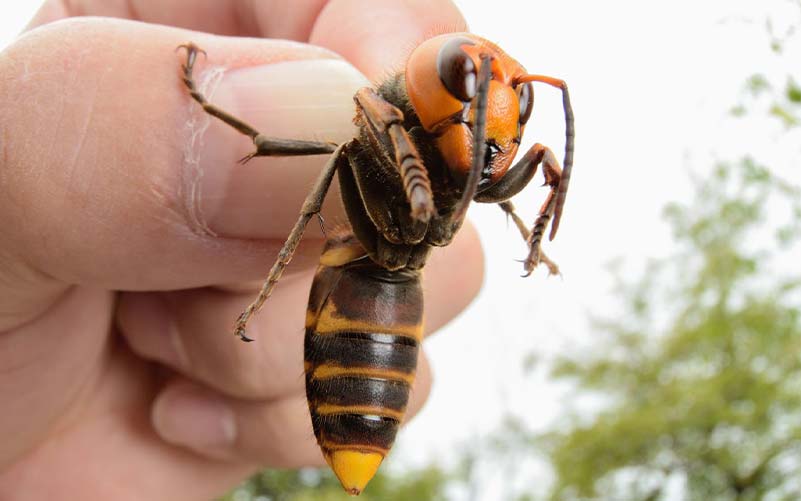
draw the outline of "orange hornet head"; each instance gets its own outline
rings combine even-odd
[[[482,56],[490,56],[492,79],[489,84],[487,104],[486,141],[487,145],[484,169],[479,182],[479,189],[486,188],[501,179],[511,164],[517,152],[525,125],[531,114],[533,106],[533,89],[531,83],[522,80],[527,74],[522,66],[493,43],[470,33],[458,33],[438,36],[425,41],[412,52],[406,66],[405,80],[408,96],[425,130],[437,135],[436,144],[451,172],[459,179],[466,179],[472,165],[474,109],[478,85],[478,73]]]

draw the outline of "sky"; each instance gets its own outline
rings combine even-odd
[[[666,202],[689,202],[691,178],[707,174],[716,161],[733,160],[747,154],[769,165],[785,179],[801,184],[798,134],[787,135],[775,120],[733,118],[728,111],[743,98],[743,83],[753,72],[782,77],[787,70],[769,49],[765,21],[770,13],[777,33],[799,19],[791,0],[678,0],[663,2],[624,0],[496,1],[457,0],[473,32],[497,43],[533,73],[552,75],[568,81],[576,120],[575,162],[566,207],[557,239],[543,247],[563,270],[563,278],[547,277],[544,270],[522,279],[520,260],[526,251],[520,238],[495,207],[472,207],[469,214],[480,230],[487,260],[485,286],[475,303],[426,344],[436,381],[427,407],[398,437],[396,459],[403,464],[418,464],[432,457],[446,459],[455,445],[491,432],[508,412],[518,416],[534,430],[551,425],[571,403],[563,387],[546,382],[541,373],[526,374],[522,361],[529,354],[545,360],[557,353],[571,353],[590,345],[597,334],[587,320],[589,315],[614,315],[621,307],[611,293],[612,281],[606,265],[619,258],[634,269],[648,259],[670,253],[671,235],[660,215]],[[559,91],[537,86],[534,112],[525,135],[522,150],[537,141],[549,146],[561,157],[564,141],[563,116]],[[10,42],[35,9],[36,2],[7,2],[0,10],[0,48]],[[547,191],[535,182],[514,201],[526,221],[532,221]],[[785,60],[801,61],[798,37]]]

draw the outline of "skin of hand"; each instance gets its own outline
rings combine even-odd
[[[324,464],[311,432],[302,379],[302,335],[308,291],[322,244],[322,233],[314,222],[274,294],[249,326],[256,343],[244,344],[231,335],[232,322],[253,297],[297,215],[300,205],[326,157],[256,159],[241,167],[235,161],[253,149],[248,138],[204,114],[190,98],[179,77],[184,54],[174,48],[191,40],[208,52],[195,66],[198,83],[211,101],[274,137],[342,141],[352,138],[353,94],[358,88],[401,68],[407,52],[428,35],[465,28],[459,11],[446,0],[191,1],[183,0],[109,2],[52,0],[44,5],[26,32],[0,55],[0,492],[0,499],[198,500],[215,498],[261,467],[294,467]],[[425,273],[427,332],[437,329],[464,308],[479,289],[484,268],[476,235],[469,224],[451,246],[433,254]],[[421,358],[409,413],[419,410],[428,393],[432,379],[425,357]],[[328,225],[345,219],[334,189],[323,211]]]

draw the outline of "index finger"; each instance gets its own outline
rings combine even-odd
[[[70,2],[47,0],[30,24],[30,28],[68,17],[81,16],[99,16],[124,18],[156,24],[168,25],[216,34],[283,39],[306,42],[328,48],[342,55],[373,81],[388,75],[390,71],[399,70],[408,53],[423,40],[437,34],[453,31],[465,31],[467,27],[464,19],[456,6],[449,0],[375,0],[367,3],[362,0],[315,0],[293,1],[269,0],[257,2],[238,0],[180,0],[109,2],[105,0],[77,0]]]
[[[367,9],[363,0],[335,0],[328,3],[320,13],[308,40],[311,44],[323,46],[336,52],[344,57],[374,82],[403,69],[403,64],[411,51],[424,40],[442,33],[467,30],[466,22],[459,11],[450,0],[388,0],[372,1]]]
[[[65,18],[84,16],[97,16],[119,18],[177,27],[214,34],[230,36],[242,36],[283,39],[306,42],[318,15],[328,1],[318,0],[289,1],[283,0],[261,0],[257,2],[242,0],[131,0],[120,2],[110,2],[106,0],[75,0],[68,2],[61,0],[46,0],[27,28],[33,28]]]

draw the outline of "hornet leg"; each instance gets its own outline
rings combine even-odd
[[[272,138],[261,135],[257,130],[242,120],[209,103],[203,94],[198,91],[193,76],[193,70],[198,53],[206,53],[192,42],[177,47],[186,50],[186,61],[182,66],[184,82],[192,98],[202,106],[205,112],[219,119],[252,139],[256,150],[241,159],[241,164],[257,156],[289,156],[327,154],[334,153],[320,174],[312,190],[305,200],[299,217],[278,256],[256,300],[249,305],[237,319],[233,332],[245,342],[253,340],[245,335],[247,323],[251,316],[261,308],[263,304],[271,294],[283,271],[290,261],[301,239],[308,222],[314,215],[318,215],[336,169],[343,158],[344,145],[339,147],[332,143],[326,142],[292,140]]]
[[[510,203],[507,207],[502,204],[521,191],[531,181],[540,163],[542,163],[545,182],[551,190],[539,213],[531,230],[524,234],[529,246],[529,254],[524,263],[525,276],[529,275],[539,262],[544,261],[553,275],[555,264],[549,259],[545,261],[540,248],[544,231],[554,215],[559,193],[562,171],[555,156],[550,149],[538,143],[532,146],[520,161],[507,172],[503,179],[488,189],[481,192],[475,197],[475,201],[483,203],[502,203],[501,208],[514,220],[519,229],[522,224]]]
[[[234,334],[244,341],[248,342],[253,340],[246,336],[246,326],[251,316],[258,311],[270,296],[283,271],[291,260],[301,240],[309,220],[320,212],[325,196],[329,189],[331,182],[340,162],[347,161],[346,156],[343,152],[348,143],[337,148],[321,172],[314,186],[303,203],[298,219],[291,231],[267,277],[256,299],[244,310],[235,323]]]
[[[221,120],[241,133],[250,137],[255,145],[256,150],[242,158],[239,162],[244,163],[257,156],[290,156],[328,154],[333,152],[336,148],[336,144],[328,142],[309,141],[273,138],[264,136],[249,124],[208,102],[204,95],[198,91],[193,76],[193,69],[198,53],[206,53],[193,43],[189,43],[178,46],[178,49],[185,49],[187,53],[186,61],[182,66],[184,83],[188,89],[192,98],[202,106],[205,112]]]
[[[515,224],[524,240],[530,245],[530,240],[532,233],[526,226],[522,219],[516,214],[515,209],[511,201],[507,201],[497,204],[504,212]],[[540,250],[539,253],[539,261],[547,266],[550,275],[561,275],[558,265]],[[531,257],[530,253],[524,264],[527,271],[524,277],[531,273],[528,269],[529,265],[532,270],[537,265],[534,263],[529,263]]]
[[[411,209],[412,218],[417,221],[428,222],[431,217],[436,215],[428,172],[417,150],[403,126],[404,117],[400,110],[386,101],[371,88],[361,88],[354,97],[357,107],[358,115],[366,124],[371,141],[377,149],[383,151],[389,163],[396,165],[403,181],[404,190]],[[386,145],[390,146],[392,151],[387,151]]]

